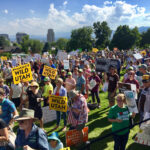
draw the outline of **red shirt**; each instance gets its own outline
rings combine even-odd
[[[139,89],[139,84],[137,80],[133,79],[133,80],[128,79],[124,81],[126,82],[125,83],[135,84],[137,89]]]

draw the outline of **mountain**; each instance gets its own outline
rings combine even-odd
[[[150,26],[142,26],[138,28],[140,33],[145,32],[150,28]]]

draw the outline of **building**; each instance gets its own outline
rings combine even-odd
[[[8,34],[0,34],[0,37],[4,37],[6,40],[10,41],[9,36]]]
[[[21,43],[22,42],[22,38],[27,35],[29,34],[23,33],[18,32],[16,35],[16,39],[17,43]]]
[[[50,43],[54,41],[55,41],[55,37],[53,29],[48,29],[47,38],[47,42],[51,42]]]

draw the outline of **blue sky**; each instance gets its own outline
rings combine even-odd
[[[114,0],[110,1],[104,0],[0,0],[0,21],[1,19],[0,28],[0,33],[7,33],[14,36],[18,32],[25,32],[29,34],[36,35],[46,35],[48,28],[53,28],[57,36],[62,36],[71,32],[71,30],[77,28],[85,26],[91,26],[94,22],[101,21],[107,21],[109,26],[114,30],[118,27],[117,26],[126,24],[131,27],[138,26],[150,26],[150,0],[128,0],[124,1],[120,0],[116,1]]]

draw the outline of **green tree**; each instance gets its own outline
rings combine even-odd
[[[47,42],[44,44],[43,51],[44,52],[48,52],[51,48],[51,46],[49,42]]]
[[[142,38],[140,33],[138,29],[138,27],[136,27],[132,29],[132,32],[134,36],[134,46],[139,47],[140,47],[140,43]]]
[[[90,27],[83,27],[78,29],[72,30],[71,35],[71,39],[68,41],[67,46],[67,51],[73,51],[71,50],[76,49],[80,48],[84,51],[85,49],[90,50],[92,49],[92,41],[93,43],[92,38],[93,29]]]
[[[68,39],[63,38],[59,38],[56,42],[56,47],[61,50],[66,50],[68,41]]]
[[[120,50],[123,49],[129,49],[133,47],[134,45],[135,47],[137,43],[138,45],[140,40],[140,36],[139,31],[138,33],[136,26],[134,29],[130,29],[129,26],[125,25],[122,26],[120,25],[115,32],[112,39],[110,44],[110,48],[113,49],[115,47],[119,48]]]
[[[93,25],[94,31],[96,38],[95,46],[98,48],[106,48],[108,45],[110,40],[109,40],[111,35],[111,31],[112,32],[110,28],[107,23],[108,22],[103,21],[102,23],[98,22],[94,23]]]
[[[32,45],[31,43],[31,49],[32,53],[41,53],[43,49],[44,44],[38,40],[31,40]]]
[[[150,45],[150,27],[147,31],[142,33],[141,37],[142,37],[141,41],[140,46],[144,48],[148,48]]]
[[[10,42],[8,40],[7,41],[5,37],[1,36],[0,37],[0,47],[4,48],[8,46],[10,46]]]

